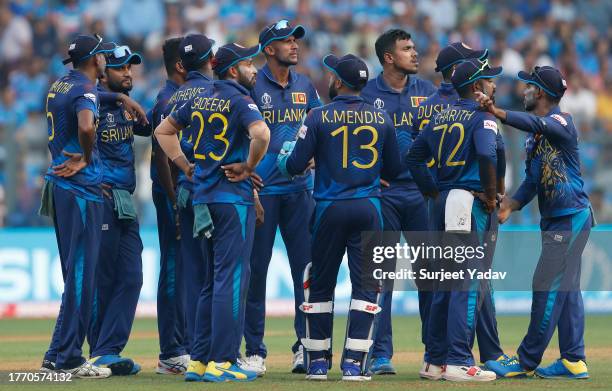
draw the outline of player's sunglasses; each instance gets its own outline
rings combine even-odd
[[[287,20],[281,20],[276,23],[268,27],[267,32],[273,29],[278,30],[284,29],[289,27],[289,21]]]
[[[488,59],[483,60],[485,61],[479,61],[481,64],[480,68],[468,78],[468,80],[472,80],[473,79],[482,73],[482,72],[490,67]]]
[[[124,45],[125,46],[119,46],[114,49],[112,53],[113,57],[118,58],[122,58],[131,55],[132,53],[129,47]]]

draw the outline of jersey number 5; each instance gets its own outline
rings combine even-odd
[[[361,131],[366,130],[372,134],[372,138],[370,143],[364,145],[360,145],[360,149],[369,150],[373,157],[369,163],[365,164],[355,161],[351,161],[352,165],[360,169],[368,169],[374,166],[378,158],[378,150],[374,147],[378,139],[378,132],[374,127],[367,125],[356,127],[351,134],[355,135],[359,134]],[[336,136],[342,133],[343,135],[342,168],[348,168],[348,136],[349,138],[348,126],[344,125],[331,132],[331,136]]]
[[[50,112],[48,107],[49,103],[49,99],[51,99],[55,97],[55,93],[48,93],[46,101],[46,114],[47,118],[49,121],[49,125],[51,133],[48,138],[49,141],[53,141],[55,133],[54,126],[54,120],[52,112]]]

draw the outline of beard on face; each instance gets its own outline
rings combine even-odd
[[[124,79],[122,78],[118,80],[114,80],[107,72],[106,77],[107,83],[110,90],[116,92],[127,93],[132,90],[133,85],[131,81],[130,81],[128,85],[124,85]]]
[[[249,90],[253,88],[255,84],[256,78],[255,76],[249,77],[249,75],[247,72],[243,72],[239,66],[238,71],[238,83]]]

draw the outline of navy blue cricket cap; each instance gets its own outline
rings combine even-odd
[[[99,53],[108,53],[114,48],[114,44],[110,43],[104,43],[102,37],[96,34],[95,36],[85,35],[79,35],[70,43],[68,51],[68,57],[62,61],[64,65],[81,61],[86,59]]]
[[[435,72],[443,72],[453,65],[470,58],[475,58],[481,60],[488,58],[488,49],[480,50],[474,50],[463,42],[454,42],[442,49],[439,53],[436,60],[436,65]]]
[[[126,45],[120,46],[115,44],[114,48],[107,56],[106,67],[121,67],[126,64],[130,64],[135,65],[142,63],[142,58],[140,54],[131,52],[130,48]]]
[[[369,78],[369,72],[366,63],[360,58],[352,54],[348,54],[342,57],[338,57],[332,54],[329,54],[323,58],[323,64],[331,71],[344,83],[349,87],[354,88],[361,87],[366,84]]]
[[[548,94],[556,98],[562,97],[568,85],[558,69],[550,66],[541,66],[543,67],[536,66],[531,74],[521,71],[518,74],[519,80],[529,84],[533,84],[537,86]]]
[[[244,47],[235,43],[231,43],[220,47],[217,52],[212,65],[213,70],[217,75],[221,75],[228,69],[241,61],[251,58],[259,54],[261,50],[261,46],[260,44],[250,47]]]
[[[487,59],[483,61],[473,58],[471,59],[467,59],[460,63],[455,69],[451,77],[451,81],[455,90],[481,79],[494,78],[500,75],[503,71],[502,67],[497,67],[491,68]]]
[[[189,34],[182,39],[179,48],[179,54],[181,61],[185,66],[196,65],[202,63],[210,57],[212,53],[212,49],[215,41],[202,34]]]
[[[298,25],[293,28],[287,20],[281,20],[268,26],[260,32],[259,37],[259,42],[261,45],[262,49],[269,45],[272,41],[285,39],[290,36],[294,36],[297,39],[301,39],[306,34],[304,26]]]

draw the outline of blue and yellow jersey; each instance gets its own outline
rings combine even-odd
[[[250,180],[233,183],[228,180],[220,167],[223,165],[246,161],[249,151],[250,141],[247,128],[253,123],[263,119],[248,90],[234,81],[221,80],[213,82],[213,88],[195,97],[171,114],[173,119],[183,127],[190,127],[193,132],[193,148],[192,153],[196,164],[193,183],[193,204],[222,203],[253,204],[253,188]]]
[[[526,177],[513,197],[519,202],[522,207],[531,201],[537,193],[540,213],[543,218],[548,218],[564,216],[576,213],[589,207],[590,203],[588,197],[583,188],[584,183],[581,176],[578,143],[578,134],[570,114],[561,112],[557,106],[543,118],[528,113],[507,111],[507,117],[504,123],[530,133],[526,141]]]
[[[157,95],[153,109],[151,111],[151,126],[154,130],[163,120],[167,116],[166,109],[169,100],[179,88],[179,85],[168,79],[163,87]],[[152,185],[154,192],[163,193],[164,191],[159,179],[159,175],[155,164],[151,164],[150,169],[150,175],[153,185]],[[152,136],[152,141],[153,145],[158,145],[156,138]],[[153,149],[151,154],[155,153]],[[153,154],[151,158],[153,162]]]
[[[285,141],[294,141],[305,116],[311,109],[321,106],[319,95],[308,77],[290,70],[288,84],[284,87],[275,80],[267,64],[258,72],[256,83],[251,95],[258,106],[266,123],[270,130],[270,143],[266,154],[258,166],[256,171],[263,178],[264,188],[260,191],[260,195],[273,194],[285,194],[312,189],[313,183],[310,173],[290,180],[279,172],[276,163],[278,155]]]
[[[204,93],[212,88],[212,80],[202,73],[195,71],[190,71],[187,76],[186,81],[170,98],[166,107],[165,116],[169,115],[180,107],[186,102],[192,99],[196,96]],[[180,142],[182,151],[190,162],[194,163],[193,148],[193,132],[191,126],[186,126],[179,135]],[[179,169],[177,180],[177,185],[182,186],[188,190],[192,191],[193,185]]]
[[[89,110],[93,112],[95,121],[98,121],[98,98],[96,85],[92,82],[81,72],[77,70],[71,70],[68,74],[54,82],[48,92],[46,99],[46,112],[48,127],[48,147],[51,154],[52,162],[44,178],[82,198],[93,201],[102,201],[102,194],[100,185],[102,180],[102,168],[96,143],[94,143],[90,164],[72,177],[65,178],[54,176],[52,167],[60,164],[68,159],[61,152],[83,153],[78,139],[78,113],[83,110]]]
[[[286,163],[287,172],[291,175],[298,175],[304,171],[310,159],[314,157],[316,168],[313,197],[317,200],[335,200],[371,197],[381,197],[380,182],[381,175],[386,179],[392,180],[400,171],[400,160],[393,122],[387,113],[367,103],[360,96],[338,96],[329,104],[312,110],[307,116],[299,132],[297,143]]]
[[[421,189],[428,191],[432,183],[426,183],[424,179],[432,178],[424,164],[433,156],[435,163],[431,168],[439,190],[462,189],[483,192],[479,168],[479,161],[483,158],[497,166],[498,130],[495,118],[492,114],[481,111],[478,103],[473,100],[459,98],[453,105],[433,117],[429,123],[421,132],[415,141],[406,161],[415,176],[415,180]]]
[[[97,130],[97,143],[103,170],[103,178],[102,182],[118,189],[126,190],[133,194],[136,185],[135,168],[135,159],[133,147],[134,139],[134,134],[149,136],[151,132],[150,125],[142,126],[121,106],[112,101],[112,104],[104,103],[100,104],[100,118]],[[104,90],[100,86],[99,91]]]
[[[413,131],[413,125],[415,121],[419,104],[429,96],[433,94],[436,90],[435,86],[431,82],[414,77],[410,77],[407,84],[401,92],[397,92],[387,85],[381,73],[378,77],[370,80],[361,92],[361,96],[365,99],[365,101],[388,113],[392,120],[395,128],[398,143],[401,156],[405,156],[408,152],[416,135]],[[401,172],[391,184],[409,184],[414,187],[411,173],[403,162]]]
[[[450,105],[454,104],[459,97],[451,83],[442,82],[436,92],[429,96],[418,105],[416,112],[416,116],[413,122],[412,131],[416,135],[427,126],[433,116],[447,109]]]

